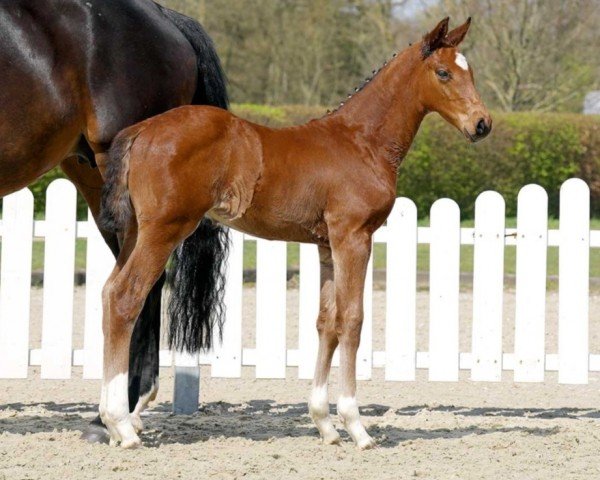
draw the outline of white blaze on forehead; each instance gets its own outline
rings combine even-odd
[[[455,62],[458,66],[464,70],[468,70],[469,68],[468,63],[464,55],[460,53],[457,52]]]

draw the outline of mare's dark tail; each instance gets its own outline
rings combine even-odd
[[[211,39],[201,25],[195,20],[182,14],[159,5],[162,12],[181,32],[191,44],[197,56],[198,80],[197,89],[192,104],[199,105],[213,105],[227,110],[229,104],[226,86],[226,77],[222,69],[221,64],[214,45]]]
[[[227,258],[229,242],[227,230],[205,217],[194,232],[177,248],[173,255],[168,280],[171,287],[171,295],[168,310],[170,318],[169,335],[169,344],[171,348],[193,352],[211,348],[213,339],[213,329],[217,325],[221,337],[224,314],[223,301],[225,282],[223,267]],[[209,105],[228,109],[228,97],[226,87],[226,79],[213,43],[200,24],[191,18],[169,9],[160,7],[165,16],[171,20],[189,41],[197,55],[198,77],[197,87],[192,103],[199,105]]]

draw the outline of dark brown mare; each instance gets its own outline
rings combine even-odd
[[[320,342],[312,394],[309,403],[310,413],[325,443],[338,443],[340,438],[329,417],[327,383],[333,352],[340,345],[341,395],[337,404],[338,415],[360,449],[375,446],[361,422],[356,397],[355,367],[363,315],[363,287],[374,231],[384,223],[395,201],[397,168],[406,154],[425,114],[436,111],[473,142],[488,135],[492,121],[474,86],[472,71],[457,48],[468,30],[470,21],[449,32],[446,18],[420,41],[395,57],[360,92],[334,113],[297,127],[274,130],[247,122],[225,111],[207,107],[181,107],[130,127],[117,136],[110,151],[104,214],[107,226],[125,232],[124,247],[104,290],[105,365],[100,414],[113,439],[125,447],[139,446],[138,425],[133,424],[127,406],[128,347],[133,325],[147,295],[159,277],[173,249],[192,232],[205,215],[225,225],[264,238],[318,244],[321,264],[321,297],[317,328]],[[184,315],[172,319],[171,342],[175,347],[199,348],[209,346],[211,329],[220,316],[204,317]]]
[[[208,104],[227,108],[224,77],[211,40],[196,21],[146,0],[0,0],[0,197],[26,186],[57,165],[71,178],[87,201],[95,218],[99,212],[103,179],[95,163],[102,165],[106,150],[115,135],[124,128],[148,117],[185,104]],[[163,282],[162,277],[149,294],[132,338],[129,385],[129,409],[139,411],[155,393],[157,387],[161,289]],[[219,267],[222,231],[207,222],[202,223],[197,233],[186,241],[186,250],[200,251],[204,265]],[[109,440],[98,416],[84,435],[90,441]],[[116,234],[102,231],[114,254],[118,255],[119,245]],[[189,268],[185,260],[178,263],[180,269]],[[204,271],[207,280],[214,278]]]

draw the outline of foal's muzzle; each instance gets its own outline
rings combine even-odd
[[[485,118],[481,117],[477,122],[474,129],[473,133],[472,133],[465,129],[465,134],[472,142],[476,142],[486,137],[490,132],[492,128],[492,122],[491,118]]]

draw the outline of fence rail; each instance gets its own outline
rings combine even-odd
[[[600,231],[589,231],[589,189],[583,181],[570,178],[561,188],[560,229],[548,231],[547,194],[539,185],[526,185],[519,194],[517,228],[505,228],[504,200],[497,192],[483,192],[476,201],[475,228],[461,228],[459,206],[449,198],[436,201],[430,211],[430,227],[417,227],[417,210],[411,199],[398,198],[385,226],[376,231],[373,242],[386,244],[386,288],[385,351],[372,351],[372,261],[369,268],[365,291],[365,317],[357,368],[359,379],[370,379],[374,368],[385,368],[385,380],[414,380],[417,369],[428,369],[430,381],[457,381],[459,370],[470,370],[473,381],[499,381],[503,370],[513,370],[515,382],[541,382],[546,371],[558,371],[559,383],[587,383],[589,372],[600,371],[600,354],[589,354],[589,248],[600,248]],[[0,269],[0,378],[26,378],[29,366],[41,366],[41,378],[70,378],[72,366],[83,366],[83,378],[102,377],[101,288],[114,262],[93,222],[76,222],[76,190],[68,180],[56,180],[48,187],[45,220],[34,220],[33,195],[26,189],[4,198],[0,233],[2,249]],[[290,349],[286,344],[286,243],[261,240],[232,231],[232,246],[227,271],[225,341],[211,353],[198,356],[176,355],[161,350],[160,366],[210,364],[212,377],[240,378],[242,366],[255,366],[258,378],[286,378],[286,367],[298,367],[298,378],[312,378],[318,340],[314,326],[318,310],[319,261],[315,245],[300,245],[299,317],[298,348]],[[242,348],[242,321],[243,242],[257,241],[256,310],[256,348]],[[460,245],[474,245],[472,352],[459,352]],[[30,349],[29,333],[32,248],[35,237],[45,239],[42,349]],[[417,244],[430,244],[430,285],[429,352],[416,351]],[[559,247],[559,342],[557,354],[545,352],[547,247]],[[504,255],[506,245],[517,246],[515,334],[514,352],[502,352]],[[72,349],[75,241],[79,238],[87,239],[84,349]]]

